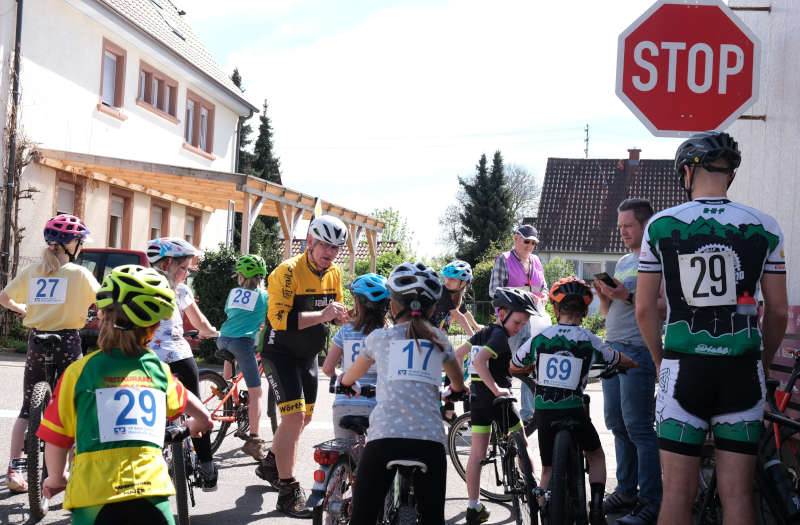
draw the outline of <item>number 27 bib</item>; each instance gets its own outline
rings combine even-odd
[[[389,366],[388,370],[389,380],[405,380],[422,382],[438,386],[441,382],[441,371],[445,354],[429,341],[425,340],[419,340],[419,347],[414,340],[392,340],[390,344]]]
[[[545,386],[573,390],[577,389],[581,376],[583,361],[582,359],[566,355],[540,354],[538,358],[538,363],[537,384]]]
[[[28,304],[63,304],[66,299],[68,284],[68,278],[47,278],[43,277],[37,278],[35,277],[30,279]]]
[[[99,389],[95,391],[100,441],[104,443],[109,442],[135,440],[146,441],[163,446],[166,417],[166,396],[163,391],[151,388],[141,387],[113,387]]]

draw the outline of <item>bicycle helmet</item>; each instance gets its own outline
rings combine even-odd
[[[50,219],[46,224],[43,232],[44,240],[48,243],[66,244],[77,238],[82,241],[87,241],[90,231],[82,220],[76,216],[67,214],[60,214]]]
[[[200,252],[192,245],[183,239],[176,237],[164,237],[155,239],[149,240],[147,244],[146,254],[148,261],[152,264],[165,257],[176,258],[176,257],[193,256],[199,255]]]
[[[362,295],[371,302],[379,302],[389,298],[389,292],[387,289],[387,279],[375,273],[368,273],[357,277],[353,280],[349,287],[350,290],[353,294]]]
[[[498,287],[493,294],[492,305],[498,308],[512,311],[513,312],[522,312],[534,315],[537,313],[534,299],[531,293],[516,288],[508,287]]]
[[[322,215],[312,221],[309,227],[309,234],[315,239],[337,246],[342,246],[346,243],[348,232],[347,228],[342,220],[334,216],[328,215]]]
[[[242,274],[246,278],[250,278],[258,275],[265,276],[267,272],[265,262],[261,256],[252,254],[248,254],[239,257],[236,262],[235,268],[237,272]]]
[[[550,299],[557,304],[561,303],[566,297],[574,297],[582,299],[587,307],[592,301],[593,297],[593,293],[589,285],[584,281],[573,276],[558,280],[551,288],[549,294]]]
[[[469,282],[472,280],[472,271],[471,266],[467,262],[460,260],[454,260],[446,265],[441,272],[442,276],[448,278],[454,278]]]
[[[166,278],[154,269],[132,264],[115,267],[104,279],[101,286],[96,295],[96,303],[98,308],[102,309],[117,303],[132,323],[140,327],[148,327],[172,316],[175,306],[175,295]]]
[[[699,165],[712,162],[723,157],[728,160],[732,169],[738,168],[741,162],[741,155],[736,141],[727,133],[714,131],[709,131],[693,135],[679,146],[675,158],[675,171],[682,183],[684,172],[684,166]]]
[[[435,304],[441,296],[443,287],[439,280],[437,273],[431,268],[418,260],[414,263],[405,262],[395,267],[388,278],[388,288],[392,295],[405,305],[411,308],[413,312],[426,310]]]

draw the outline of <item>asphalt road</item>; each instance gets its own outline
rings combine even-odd
[[[196,505],[191,509],[192,523],[199,525],[217,525],[221,523],[260,524],[295,524],[299,521],[275,511],[277,492],[255,476],[256,462],[239,450],[243,442],[231,435],[226,438],[216,456],[219,468],[219,483],[217,492],[206,493],[196,490]],[[333,433],[330,408],[333,398],[327,391],[327,378],[321,378],[314,419],[305,430],[301,438],[295,475],[304,488],[310,489],[316,464],[313,460],[313,445],[331,438]],[[8,449],[11,426],[18,412],[21,398],[24,356],[19,354],[0,353],[0,375],[3,385],[0,389],[0,452],[5,453]],[[5,461],[0,461],[0,524],[18,524],[30,522],[27,495],[13,495],[5,488]],[[467,497],[464,483],[448,461],[446,515],[447,524],[464,523]],[[610,434],[602,425],[602,394],[598,383],[589,386],[589,392],[593,395],[592,412],[607,454],[608,476],[607,490],[611,491],[615,485],[614,474],[614,447]],[[513,523],[510,505],[485,502],[491,513],[490,524]],[[70,513],[60,508],[61,496],[55,498],[56,505],[40,524],[70,524]],[[271,436],[268,418],[263,414],[261,434],[268,440]],[[539,472],[539,461],[534,439],[531,443],[531,455],[535,461],[535,470]]]

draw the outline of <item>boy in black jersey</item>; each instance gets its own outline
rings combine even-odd
[[[497,397],[510,395],[511,379],[509,368],[511,353],[507,338],[514,336],[527,324],[531,314],[536,313],[534,298],[530,293],[514,288],[500,287],[495,290],[492,304],[499,309],[496,322],[480,330],[457,350],[457,359],[462,358],[467,351],[472,351],[469,368],[471,383],[470,403],[471,407],[471,427],[472,437],[470,455],[466,470],[467,488],[469,500],[466,516],[468,525],[483,523],[489,519],[489,512],[479,501],[481,461],[486,455],[492,422],[497,422],[504,431],[512,432],[521,429],[521,422],[515,409],[504,416],[502,409],[493,406],[493,401]]]

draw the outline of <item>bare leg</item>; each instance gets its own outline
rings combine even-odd
[[[471,500],[479,500],[481,466],[480,462],[485,458],[490,436],[490,433],[471,433],[472,439],[470,453],[466,467],[466,479],[468,498]]]
[[[692,503],[696,495],[700,461],[700,457],[688,456],[662,450],[660,454],[663,474],[663,498],[660,509],[658,521],[658,525],[689,525],[691,521],[691,513]],[[753,496],[749,494],[748,499]]]
[[[281,421],[274,435],[271,449],[274,454],[276,459],[276,463],[280,478],[285,479],[293,477],[293,474],[299,439],[305,424],[305,417],[303,413],[295,413],[282,416]]]
[[[12,428],[10,448],[10,459],[17,459],[23,456],[25,432],[28,425],[28,419],[17,418]]]
[[[718,489],[723,509],[723,524],[728,525],[741,525],[757,523],[753,503],[753,481],[755,473],[756,456],[738,453],[717,449],[715,454]]]

